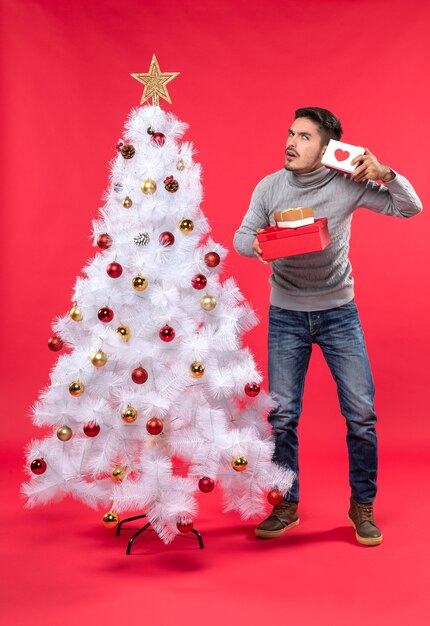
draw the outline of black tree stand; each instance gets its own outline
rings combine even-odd
[[[128,541],[126,552],[127,556],[131,553],[131,549],[133,545],[134,540],[142,533],[147,530],[152,531],[150,522],[147,522],[145,525],[132,535]],[[140,519],[146,518],[147,514],[145,513],[140,515],[128,518],[125,519],[119,522],[116,532],[116,536],[119,536],[123,524]],[[192,528],[190,532],[194,534],[199,543],[200,549],[204,548],[203,540],[199,532]],[[184,534],[182,534],[183,538],[194,539],[193,537],[188,537]]]

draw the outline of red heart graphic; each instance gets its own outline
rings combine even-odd
[[[339,161],[343,161],[347,159],[350,155],[350,153],[341,149],[337,149],[334,153],[335,158]]]

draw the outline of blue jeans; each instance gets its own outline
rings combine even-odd
[[[297,427],[302,408],[303,389],[313,344],[319,345],[336,383],[341,411],[346,420],[349,463],[349,479],[352,497],[359,503],[372,503],[376,495],[377,459],[376,415],[374,409],[374,386],[362,329],[354,299],[343,306],[327,310],[310,312],[286,310],[271,305],[269,316],[269,388],[279,405],[271,411],[269,417],[275,442],[274,461],[282,466],[291,468],[298,475],[285,500],[299,502],[299,479]]]

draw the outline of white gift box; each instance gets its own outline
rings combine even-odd
[[[364,154],[365,150],[363,147],[358,146],[331,139],[329,143],[322,159],[322,164],[329,168],[348,173],[352,173],[358,165],[351,165],[351,161],[356,157]]]
[[[290,221],[283,221],[277,222],[277,226],[281,228],[296,228],[314,223],[314,219],[313,217],[309,217],[307,218]]]

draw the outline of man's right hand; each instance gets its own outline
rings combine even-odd
[[[268,262],[263,259],[261,250],[257,237],[256,237],[253,242],[252,247],[254,254],[263,264],[267,264]],[[257,228],[256,232],[259,233],[263,232],[265,229],[261,228]]]

